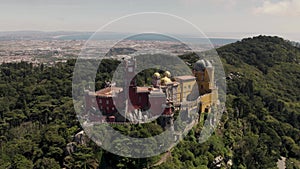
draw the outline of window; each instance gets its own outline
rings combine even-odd
[[[102,103],[102,99],[99,99],[99,103]]]
[[[111,109],[114,110],[115,110],[113,106]]]
[[[207,113],[209,112],[209,108],[207,106],[205,109],[206,114]]]
[[[109,104],[109,100],[106,100],[106,104],[108,105]]]

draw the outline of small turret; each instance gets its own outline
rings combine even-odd
[[[211,68],[212,66],[211,62],[207,60],[203,59],[199,60],[194,64],[193,69],[196,71],[203,71],[207,68]]]
[[[170,78],[171,77],[171,73],[169,71],[165,71],[164,74],[164,76]]]
[[[159,87],[161,82],[160,79],[161,77],[159,73],[157,72],[155,72],[152,77],[152,84],[154,88],[158,88]]]
[[[171,77],[171,73],[169,71],[165,71],[167,72],[164,72],[164,76],[165,77],[161,78],[161,85],[166,85],[168,83],[172,82],[170,78]]]

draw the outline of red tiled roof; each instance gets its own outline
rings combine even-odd
[[[106,88],[105,88],[95,92],[96,97],[97,96],[110,97],[111,97],[113,93],[119,93],[124,90],[122,89],[124,88],[116,87],[108,87]]]

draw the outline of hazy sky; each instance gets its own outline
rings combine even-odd
[[[265,33],[279,35],[292,39],[300,40],[299,31],[300,33],[300,0],[146,0],[66,0],[0,0],[1,4],[0,9],[0,31],[31,30],[53,31],[60,30],[85,31],[95,31],[100,27],[110,21],[118,18],[122,16],[138,12],[164,12],[180,16],[188,20],[197,26],[206,33],[213,32],[221,32],[220,34],[213,33],[216,36],[223,36],[222,32],[229,32],[256,33],[261,34]],[[166,26],[165,29],[173,29]],[[127,32],[133,30],[123,30]],[[181,33],[186,33],[184,29]]]

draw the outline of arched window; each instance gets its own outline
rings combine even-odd
[[[209,112],[209,108],[207,106],[205,109],[205,113],[208,113]]]

